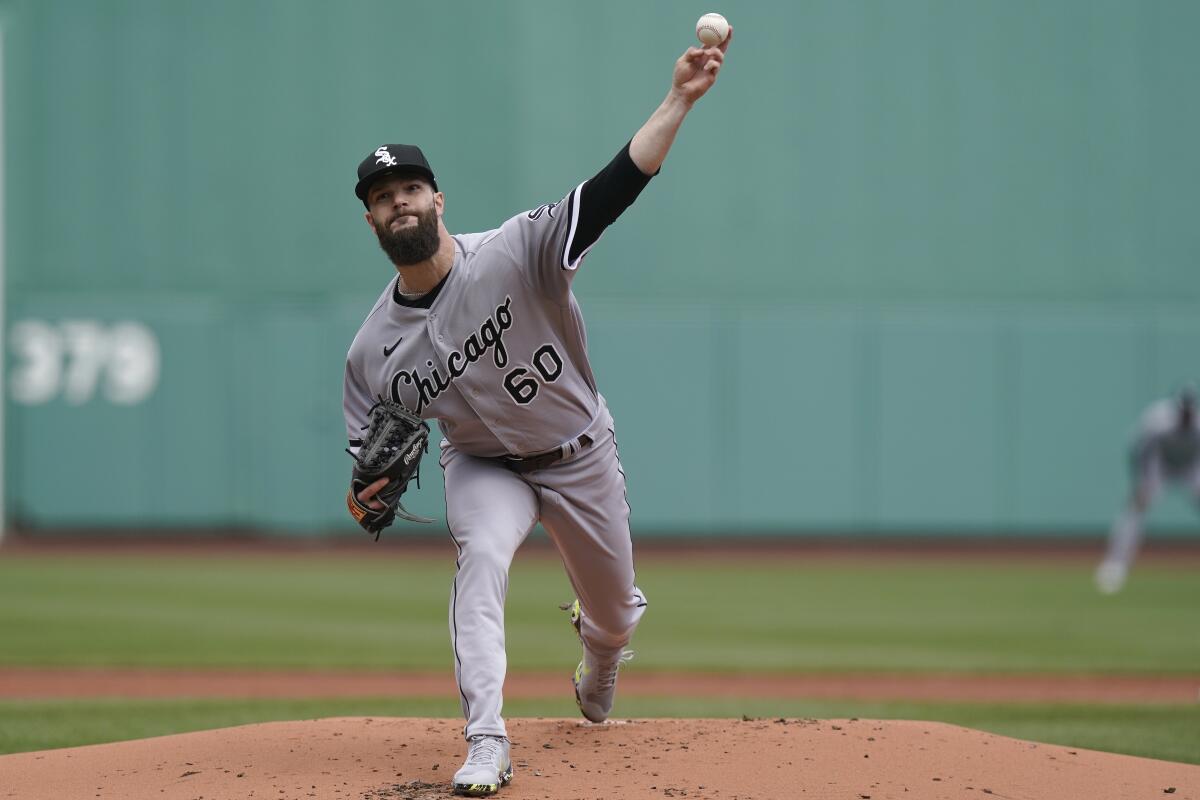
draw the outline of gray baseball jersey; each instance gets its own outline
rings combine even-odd
[[[430,309],[409,307],[393,302],[393,282],[388,284],[352,343],[346,367],[344,409],[351,444],[359,436],[375,397],[384,396],[400,402],[424,418],[436,419],[446,440],[465,453],[478,456],[525,455],[550,450],[586,431],[597,418],[601,403],[588,359],[583,320],[570,286],[583,255],[567,263],[580,192],[578,188],[561,201],[512,217],[494,231],[454,236],[454,264]]]
[[[1152,404],[1144,413],[1140,421],[1131,454],[1135,478],[1143,480],[1151,479],[1156,489],[1160,478],[1175,481],[1189,479],[1193,481],[1200,479],[1200,429],[1195,426],[1184,429],[1179,426],[1179,405],[1175,399],[1165,399]]]
[[[506,736],[501,710],[506,660],[503,623],[509,564],[531,529],[540,520],[558,549],[583,612],[579,636],[590,651],[604,657],[623,651],[648,603],[635,584],[624,474],[617,455],[614,425],[589,365],[583,319],[570,287],[581,261],[604,227],[622,211],[649,178],[624,178],[637,170],[625,151],[605,170],[558,201],[512,217],[493,231],[453,236],[454,264],[427,308],[399,303],[390,280],[350,347],[345,372],[344,415],[352,449],[367,422],[368,410],[377,397],[388,397],[437,422],[443,434],[441,461],[446,483],[447,524],[460,554],[450,599],[449,622],[466,735]],[[558,450],[558,462],[529,471],[515,469],[500,456],[526,457]],[[601,211],[581,214],[581,205],[589,201]]]

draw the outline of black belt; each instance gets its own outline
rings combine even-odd
[[[574,454],[592,445],[594,441],[586,434],[582,434],[576,439],[550,451],[527,457],[503,456],[498,459],[507,467],[515,472],[525,473],[543,469],[552,465],[566,457]]]

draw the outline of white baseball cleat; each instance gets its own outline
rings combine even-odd
[[[454,794],[476,797],[493,795],[502,787],[511,782],[513,774],[510,752],[510,743],[506,738],[480,735],[471,737],[469,749],[465,763],[455,774],[452,782]]]
[[[594,723],[602,723],[606,721],[614,704],[616,678],[619,667],[633,658],[634,651],[625,650],[607,659],[597,659],[584,647],[584,658],[578,665],[573,680],[578,705],[584,717]]]
[[[1125,583],[1128,571],[1126,566],[1118,562],[1105,561],[1097,568],[1094,578],[1097,590],[1103,594],[1110,595],[1119,592]]]
[[[583,658],[577,667],[572,680],[578,706],[586,719],[594,723],[604,723],[611,712],[614,702],[617,673],[621,665],[629,662],[635,656],[632,650],[622,650],[608,657],[602,658],[596,656],[583,644]],[[560,607],[570,612],[572,624],[580,634],[582,613],[580,604],[577,599],[572,603]]]

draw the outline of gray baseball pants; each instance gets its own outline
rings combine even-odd
[[[615,653],[627,646],[647,604],[635,583],[624,476],[619,463],[610,415],[602,408],[592,446],[545,469],[519,475],[497,460],[470,456],[443,442],[441,461],[445,477],[448,526],[458,550],[457,569],[450,596],[449,619],[455,674],[466,724],[464,735],[507,736],[502,711],[506,659],[504,617],[509,569],[516,551],[539,520],[556,546],[583,611],[581,635],[587,648],[599,657]],[[564,691],[570,690],[564,674]]]

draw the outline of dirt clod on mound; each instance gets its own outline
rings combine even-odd
[[[723,800],[788,797],[932,800],[980,797],[1062,800],[1099,800],[1169,795],[1200,800],[1200,767],[1027,742],[940,723],[906,721],[774,719],[630,720],[596,726],[573,720],[517,719],[508,721],[515,769],[514,782],[497,796],[502,800],[614,800],[662,797]],[[277,800],[427,800],[451,796],[449,780],[466,752],[459,719],[341,718],[295,722],[276,722],[112,744],[0,756],[0,799],[15,798],[193,798],[268,797]]]
[[[363,796],[363,800],[430,800],[434,798],[442,798],[446,796],[446,786],[442,784],[436,784],[419,781],[413,781],[406,784],[397,784],[390,787],[381,788],[369,791]]]

